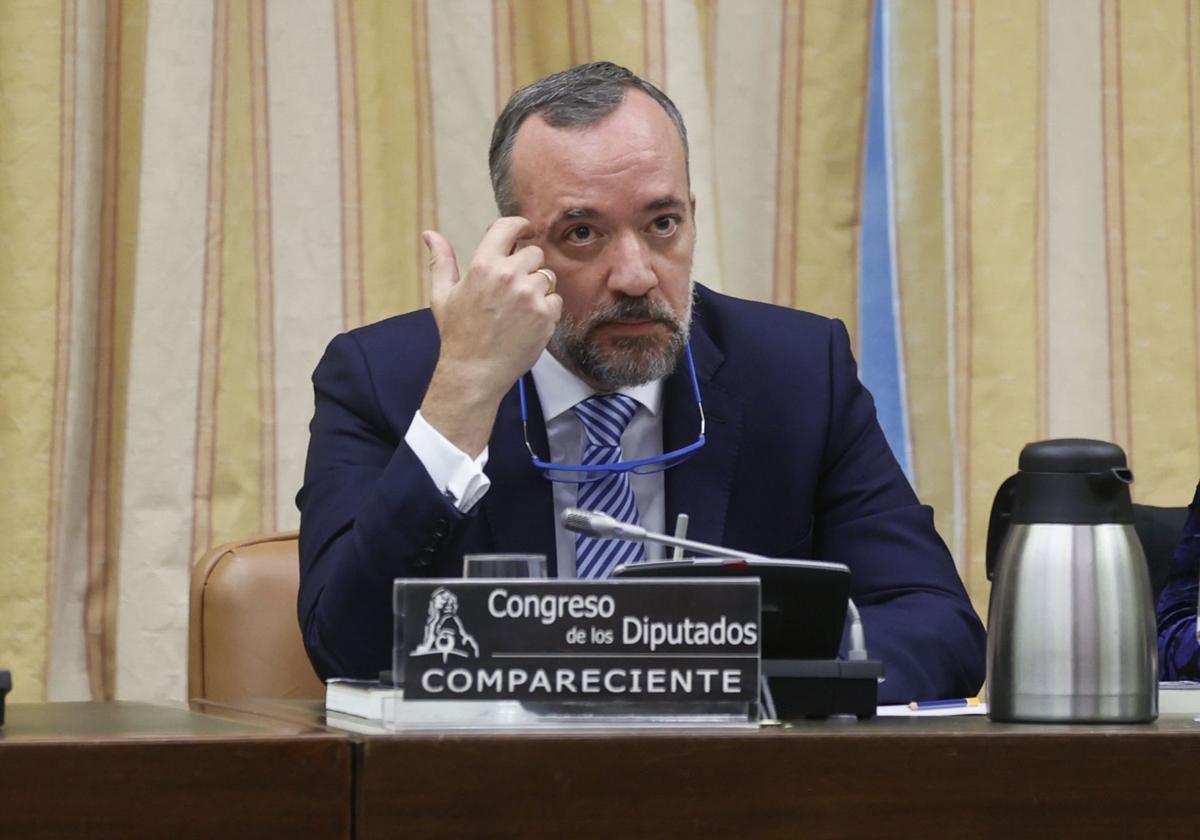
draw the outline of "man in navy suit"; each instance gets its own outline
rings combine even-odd
[[[691,537],[769,556],[825,559],[849,565],[871,655],[885,663],[881,702],[972,695],[983,681],[984,633],[926,506],[920,505],[885,442],[869,395],[858,380],[846,330],[838,320],[722,296],[692,282],[695,199],[689,188],[686,130],[676,108],[660,91],[622,68],[602,62],[558,73],[515,93],[497,122],[490,154],[493,187],[502,217],[490,227],[464,270],[441,234],[425,232],[434,283],[431,308],[351,331],[334,339],[314,374],[316,406],[302,491],[300,620],[309,654],[320,676],[369,676],[391,664],[391,579],[406,576],[458,576],[464,553],[502,551],[545,553],[557,577],[594,576],[595,568],[576,567],[577,539],[558,524],[557,512],[576,503],[577,485],[549,482],[530,457],[578,465],[593,441],[579,406],[597,395],[619,394],[631,411],[616,447],[621,464],[683,449],[698,440],[702,419],[684,350],[690,346],[707,434],[707,445],[663,473],[612,473],[613,493],[631,499],[627,519],[657,531],[687,512]],[[524,423],[517,383],[523,377],[527,397]]]

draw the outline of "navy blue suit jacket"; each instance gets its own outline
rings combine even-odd
[[[884,439],[869,392],[860,384],[844,324],[811,314],[727,297],[698,286],[691,343],[708,425],[708,443],[692,459],[665,473],[666,522],[685,511],[690,517],[689,537],[774,557],[813,558],[846,563],[853,572],[852,596],[862,612],[869,652],[886,666],[880,702],[973,695],[984,677],[984,633],[927,507],[920,505]],[[439,492],[403,438],[427,387],[438,354],[438,332],[428,309],[350,331],[333,339],[313,376],[316,404],[303,486],[296,500],[301,511],[299,615],[308,652],[320,676],[369,676],[389,666],[392,639],[391,582],[395,577],[460,576],[463,553],[498,551],[543,553],[555,564],[555,540],[551,484],[533,470],[523,441],[515,386],[500,407],[489,444],[490,491],[472,511],[463,515]],[[691,443],[699,428],[685,365],[664,383],[663,451]],[[548,451],[538,399],[530,394],[530,439],[537,451]]]

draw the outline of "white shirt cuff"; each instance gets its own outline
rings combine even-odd
[[[424,419],[419,410],[415,415],[405,436],[405,442],[421,462],[437,488],[452,501],[460,512],[467,512],[481,499],[490,487],[490,480],[483,471],[488,459],[487,447],[474,460],[458,448]]]

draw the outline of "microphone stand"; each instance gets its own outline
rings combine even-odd
[[[868,659],[861,616],[852,599],[846,598],[850,625],[846,660],[779,660],[763,659],[760,680],[763,707],[769,716],[776,717],[778,708],[798,717],[826,717],[839,714],[852,714],[862,719],[875,717],[878,684],[883,678],[882,663]],[[606,514],[577,508],[566,508],[561,515],[561,523],[568,530],[594,537],[639,542],[655,542],[712,556],[725,557],[752,562],[771,559],[760,555],[649,531],[639,526],[619,521]],[[783,702],[776,703],[771,686],[772,680]]]

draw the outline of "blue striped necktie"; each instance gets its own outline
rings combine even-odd
[[[592,396],[574,406],[573,411],[583,424],[587,439],[581,461],[585,465],[615,463],[622,459],[621,436],[636,411],[637,402],[624,394],[605,394]],[[605,513],[622,522],[641,524],[628,472],[607,473],[602,479],[578,485],[578,506],[582,509]],[[602,539],[576,534],[577,574],[579,578],[603,579],[619,564],[645,560],[645,549],[641,543],[612,539]]]

